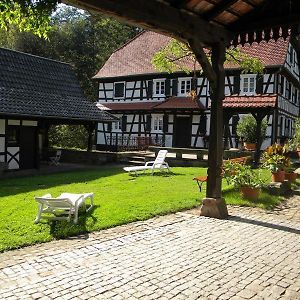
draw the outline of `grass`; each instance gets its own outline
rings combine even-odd
[[[98,170],[87,170],[33,177],[1,180],[0,185],[0,251],[12,249],[28,245],[49,241],[55,239],[103,229],[139,220],[144,220],[152,217],[198,206],[205,195],[205,187],[200,194],[196,184],[192,179],[193,177],[206,174],[206,168],[174,168],[171,175],[163,174],[151,175],[130,176],[119,167],[104,167]],[[64,192],[78,193],[95,192],[95,207],[91,213],[80,215],[79,224],[75,225],[66,221],[44,221],[38,224],[33,224],[37,211],[37,204],[33,198],[50,192],[55,197]],[[280,202],[280,198],[263,193],[257,202],[253,202],[239,198],[239,193],[224,182],[223,187],[224,194],[227,204],[257,206],[268,209]],[[262,175],[269,179],[271,175],[265,170]]]

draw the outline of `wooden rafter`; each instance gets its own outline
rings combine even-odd
[[[193,12],[182,9],[178,9],[171,6],[169,2],[162,2],[154,0],[149,0],[145,1],[139,0],[122,0],[117,1],[109,0],[103,0],[99,1],[95,0],[66,0],[65,3],[75,4],[80,7],[88,10],[92,10],[113,16],[120,20],[126,21],[132,24],[173,37],[185,42],[196,37],[197,36],[204,45],[209,45],[224,41],[228,41],[231,37],[227,30],[220,26],[212,24],[210,24]],[[168,19],[164,17],[168,15]]]
[[[231,6],[232,5],[238,1],[239,0],[224,0],[217,5],[211,10],[207,12],[207,13],[202,16],[209,21],[212,20],[218,16],[225,11],[227,11],[238,16],[240,16],[240,14],[238,14],[232,10],[230,9],[229,11],[229,9]]]

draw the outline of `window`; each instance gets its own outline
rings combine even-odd
[[[177,94],[182,95],[187,95],[191,90],[191,79],[179,79],[179,93]]]
[[[153,83],[153,96],[164,96],[165,94],[165,80],[154,80]]]
[[[7,129],[7,145],[10,146],[19,146],[20,126],[8,126]]]
[[[256,85],[256,75],[248,75],[244,76],[241,76],[241,88],[242,94],[250,95],[255,93]]]
[[[125,94],[125,82],[118,82],[114,83],[114,98],[124,98]]]
[[[113,125],[113,130],[119,131],[123,128],[122,127],[121,121],[116,121],[118,122],[114,122]]]
[[[160,116],[153,116],[153,131],[162,131],[163,129],[163,117],[162,115]]]

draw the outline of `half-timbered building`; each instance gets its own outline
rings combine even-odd
[[[144,31],[122,47],[115,51],[100,70],[94,77],[99,83],[99,96],[98,107],[113,114],[121,120],[111,124],[98,123],[97,149],[118,149],[134,147],[140,148],[148,144],[152,144],[170,147],[207,148],[209,141],[210,107],[210,90],[208,80],[197,71],[195,76],[193,72],[189,75],[179,70],[171,74],[157,71],[151,62],[153,55],[170,41],[169,37],[148,31]],[[223,102],[224,114],[224,142],[226,147],[239,147],[239,142],[236,133],[237,124],[243,115],[251,113],[260,121],[263,117],[268,121],[267,135],[262,145],[262,149],[276,141],[282,141],[292,135],[295,120],[299,115],[299,73],[298,58],[299,52],[296,44],[290,39],[285,40],[281,38],[276,41],[272,40],[268,42],[255,43],[241,47],[242,51],[250,56],[259,58],[265,67],[262,75],[244,73],[239,66],[229,63],[225,65],[226,70],[225,91],[226,97]],[[197,99],[193,99],[190,95],[190,90],[195,90],[197,94]],[[185,66],[193,70],[193,62],[185,61]]]
[[[74,72],[69,64],[64,63],[28,54],[6,49],[0,48],[0,164],[6,164],[9,169],[23,169],[38,168],[43,147],[47,147],[48,142],[47,133],[50,125],[55,124],[76,124],[85,125],[91,134],[98,122],[110,122],[116,119],[113,116],[105,112],[100,111],[96,106],[85,98],[79,84]]]

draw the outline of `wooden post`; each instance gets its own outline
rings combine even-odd
[[[88,134],[88,140],[87,151],[91,151],[92,149],[93,144],[93,140],[92,137],[95,126],[94,124],[91,124],[87,126]]]
[[[203,200],[203,204],[201,208],[201,215],[218,218],[227,218],[228,213],[225,201],[222,197],[222,175],[221,177],[223,158],[223,111],[222,102],[225,97],[224,91],[225,89],[225,72],[224,68],[225,56],[225,44],[221,43],[213,44],[211,58],[213,70],[216,76],[216,80],[211,83],[212,92],[211,97],[211,110],[210,129],[208,159],[208,177],[206,195],[206,199]]]

